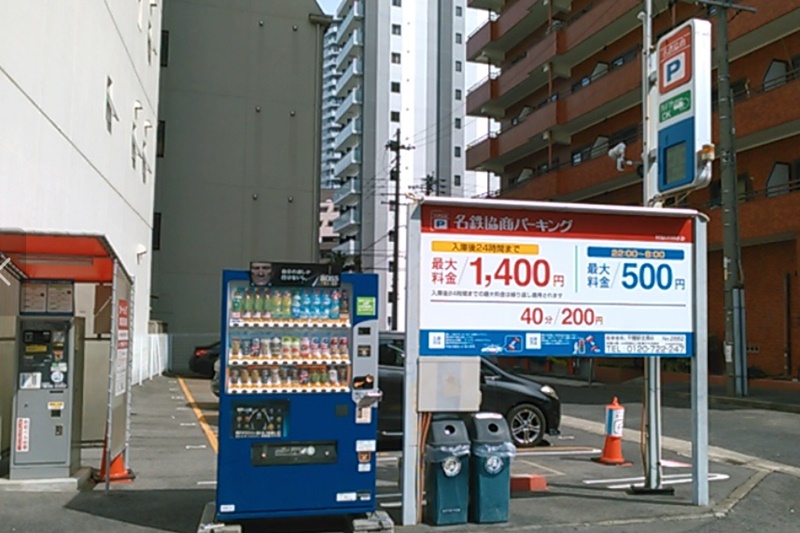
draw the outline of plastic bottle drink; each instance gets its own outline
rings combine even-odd
[[[302,308],[302,314],[301,318],[306,319],[315,318],[313,314],[312,301],[311,295],[309,290],[304,290],[302,294],[301,304]]]
[[[260,319],[263,315],[263,307],[264,309],[263,301],[264,303],[262,292],[258,289],[254,289],[254,317]]]
[[[302,301],[301,296],[298,291],[291,297],[291,318],[296,319],[301,318],[302,312]]]
[[[292,306],[292,296],[291,291],[286,290],[282,295],[281,308],[281,317],[286,319],[291,318]]]
[[[322,304],[322,299],[319,290],[315,290],[313,296],[311,303],[311,318],[318,319],[322,318],[321,310]]]
[[[274,290],[271,294],[271,306],[272,318],[280,318],[282,313],[281,306],[281,298],[280,291]]]
[[[244,316],[247,318],[252,317],[254,303],[252,295],[249,289],[245,291],[244,300]]]
[[[324,290],[322,296],[320,314],[320,318],[325,319],[330,318],[332,301],[331,296],[328,290]]]
[[[329,314],[329,318],[334,320],[339,318],[340,312],[340,295],[339,291],[333,291],[331,296],[331,300]]]

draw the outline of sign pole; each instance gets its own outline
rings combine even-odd
[[[657,165],[651,164],[651,154],[656,152],[657,122],[652,119],[652,110],[653,92],[656,87],[652,65],[652,0],[646,0],[643,18],[643,129],[643,205],[647,207],[653,203],[656,190],[655,184],[657,179]],[[661,490],[662,477],[661,464],[661,454],[660,357],[651,357],[645,359],[646,410],[647,467],[645,473],[645,490]],[[660,206],[660,201],[656,206]]]
[[[694,224],[695,278],[694,314],[695,352],[691,360],[692,446],[692,501],[694,505],[706,507],[709,503],[708,456],[708,378],[707,357],[708,353],[707,316],[707,256],[706,252],[707,224],[705,219],[697,217]]]

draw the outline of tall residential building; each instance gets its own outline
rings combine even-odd
[[[342,155],[335,148],[335,141],[342,128],[336,120],[336,111],[341,101],[335,92],[339,76],[337,59],[341,48],[338,42],[338,21],[333,21],[324,34],[323,53],[322,96],[322,104],[321,185],[322,189],[333,189],[339,186],[340,182],[336,175],[335,167]]]
[[[336,175],[343,181],[334,198],[341,214],[333,225],[343,241],[336,250],[359,258],[364,271],[379,273],[381,292],[386,295],[386,305],[380,308],[381,327],[390,328],[394,319],[397,329],[404,329],[406,191],[424,192],[427,176],[434,195],[463,196],[465,167],[464,124],[466,45],[465,22],[466,0],[439,0],[427,2],[404,0],[381,1],[343,0],[336,13],[340,21],[337,40],[342,47],[338,57],[338,69],[341,75],[336,90],[342,101],[336,113],[336,120],[344,127],[336,140],[336,149],[343,154],[336,166]],[[394,205],[394,156],[386,147],[400,131],[400,145],[414,149],[402,150],[399,177],[401,193],[399,206]],[[391,317],[391,302],[397,296],[399,317]],[[398,288],[391,287],[393,268],[399,268]],[[395,215],[400,217],[400,232],[394,233]],[[399,247],[399,262],[393,261],[394,245]]]
[[[160,221],[159,250],[154,253],[153,315],[166,322],[173,337],[174,367],[185,367],[194,345],[218,341],[221,273],[223,269],[247,268],[251,260],[315,262],[319,252],[319,210],[323,33],[331,18],[323,16],[315,0],[270,1],[185,0],[165,3],[164,26],[168,53],[162,54],[159,172],[155,209]]]
[[[470,5],[498,12],[468,42],[469,59],[494,64],[502,73],[469,92],[467,109],[470,114],[493,117],[501,122],[500,133],[483,139],[466,151],[468,168],[493,170],[502,176],[502,197],[640,205],[642,196],[641,180],[632,167],[621,174],[607,155],[608,148],[625,141],[630,159],[641,158],[641,20],[642,2],[634,0],[581,0],[544,2],[540,0],[470,0]],[[796,103],[800,82],[800,0],[758,3],[756,13],[743,12],[729,15],[729,49],[732,95],[735,102],[735,141],[739,199],[738,207],[746,306],[748,366],[769,375],[799,375],[800,365],[800,287],[795,273],[800,269],[800,110]],[[710,216],[708,261],[710,356],[711,372],[721,372],[724,367],[722,344],[724,337],[722,235],[719,164],[715,162],[712,184],[678,203],[702,210]],[[653,26],[656,38],[690,18],[710,16],[706,9],[680,2],[654,2],[660,10]],[[716,77],[714,73],[713,142],[719,146]],[[714,65],[720,61],[716,49]]]

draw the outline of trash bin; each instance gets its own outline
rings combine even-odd
[[[470,521],[477,523],[489,523],[508,522],[509,513],[511,461],[516,454],[516,449],[511,440],[508,424],[502,415],[494,413],[477,413],[470,416],[471,460],[470,471],[471,475],[470,486],[471,497],[470,506]]]
[[[426,470],[425,487],[427,503],[424,516],[425,522],[431,525],[442,525],[463,524],[467,522],[469,501],[469,464],[470,442],[465,422],[457,418],[434,418],[431,422],[425,453]]]

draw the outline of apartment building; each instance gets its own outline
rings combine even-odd
[[[404,329],[405,246],[406,192],[425,192],[426,178],[432,194],[463,196],[465,167],[464,123],[466,47],[465,20],[466,0],[440,0],[428,2],[405,0],[380,1],[343,0],[337,10],[339,43],[337,96],[342,99],[334,117],[343,126],[334,144],[343,157],[336,165],[336,174],[342,184],[333,197],[341,212],[334,225],[342,240],[336,250],[358,258],[364,271],[379,273],[382,292],[388,303],[380,308],[381,327]],[[395,140],[398,130],[402,147],[399,176],[392,172],[396,157],[387,150],[388,142]],[[401,194],[400,206],[394,204],[395,179],[399,179]],[[398,297],[398,317],[390,317],[391,301]],[[399,268],[398,288],[391,287],[391,272]],[[395,216],[400,217],[400,232],[394,233]],[[394,246],[399,246],[399,261],[393,261]]]
[[[159,248],[153,255],[153,316],[167,323],[173,339],[174,368],[184,369],[194,346],[219,340],[220,283],[223,269],[247,268],[252,260],[287,262],[314,262],[318,260],[321,153],[323,36],[329,21],[314,0],[295,0],[282,2],[206,0],[186,0],[164,4],[165,53],[161,55],[160,135],[155,210],[160,222],[158,236]]]
[[[337,68],[337,60],[340,49],[338,41],[338,21],[333,21],[324,33],[322,76],[322,110],[321,177],[321,188],[324,190],[337,188],[340,184],[335,172],[335,167],[342,155],[335,148],[335,141],[342,128],[335,118],[337,109],[341,100],[336,94],[336,87],[339,77],[339,72]]]
[[[467,150],[467,168],[496,171],[501,177],[503,198],[630,204],[641,204],[641,180],[632,169],[621,174],[607,155],[608,148],[625,141],[631,159],[641,156],[641,23],[638,17],[644,2],[633,0],[469,0],[469,6],[492,11],[491,19],[468,41],[468,60],[492,64],[500,70],[468,93],[467,110],[471,115],[492,117],[500,122],[500,130],[473,143]],[[760,374],[798,376],[800,365],[800,292],[797,274],[800,258],[800,108],[796,104],[800,81],[800,0],[775,2],[743,2],[757,7],[757,13],[729,12],[729,44],[736,141],[740,228],[746,297],[748,365]],[[710,216],[708,257],[710,356],[711,372],[721,372],[725,365],[720,345],[724,336],[721,218],[719,168],[715,162],[713,180],[709,188],[693,193],[679,204],[698,208]],[[653,2],[659,11],[653,25],[657,37],[691,17],[710,17],[706,8],[683,2]],[[713,141],[718,144],[718,111],[713,114]]]

